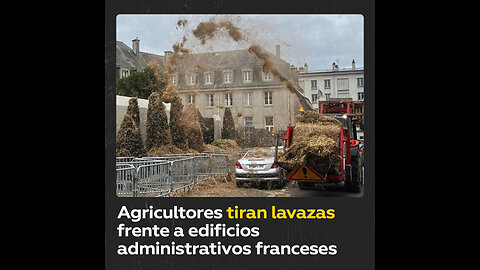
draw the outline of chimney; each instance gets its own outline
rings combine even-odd
[[[166,66],[168,59],[168,57],[172,55],[174,53],[171,51],[164,51],[164,56],[165,64],[164,62],[165,66]]]
[[[276,57],[280,58],[280,45],[277,44],[275,47],[276,49],[276,55],[275,53]]]
[[[133,51],[137,56],[139,53],[139,41],[140,41],[137,36],[136,38],[132,40],[132,45]]]
[[[355,69],[355,61],[353,58],[352,63],[352,69]]]

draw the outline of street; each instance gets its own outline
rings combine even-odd
[[[199,182],[198,186],[194,190],[194,192],[188,192],[179,196],[190,197],[361,197],[363,193],[345,193],[343,184],[323,188],[321,187],[317,187],[310,189],[299,189],[297,184],[292,181],[288,181],[286,185],[280,188],[274,188],[270,189],[253,187],[237,187],[234,180],[228,180],[225,178],[219,178],[215,179],[212,178]]]

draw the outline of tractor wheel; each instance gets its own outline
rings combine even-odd
[[[364,160],[363,153],[361,152],[359,152],[359,158],[360,156],[359,161],[360,159],[359,163],[360,169],[359,168],[360,176],[360,185],[363,186],[364,184],[364,176],[365,178],[364,171]]]
[[[359,155],[352,155],[351,158],[351,175],[348,171],[347,176],[347,178],[345,182],[345,190],[348,192],[359,193],[361,188],[362,174],[361,161]]]

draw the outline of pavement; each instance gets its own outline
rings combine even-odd
[[[363,191],[359,193],[345,193],[343,184],[325,187],[317,186],[310,189],[299,189],[295,181],[288,181],[283,187],[267,189],[268,188],[258,188],[253,186],[249,187],[237,187],[233,179],[229,180],[222,178],[218,179],[209,179],[201,182],[195,190],[181,196],[190,197],[360,197],[363,195]]]

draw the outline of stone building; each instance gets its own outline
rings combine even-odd
[[[140,51],[140,40],[136,38],[132,40],[132,48],[128,47],[124,42],[118,41],[116,43],[116,77],[117,81],[120,78],[125,77],[138,70],[142,70],[148,66],[151,61],[154,61],[159,64],[160,68],[164,70],[164,56],[143,52]]]
[[[298,114],[306,99],[301,92],[291,92],[284,83],[270,73],[264,74],[262,69],[263,61],[259,59],[252,53],[245,49],[239,50],[225,51],[191,54],[182,59],[178,63],[176,73],[172,78],[178,89],[184,106],[193,103],[199,110],[204,118],[213,118],[217,114],[222,119],[226,107],[231,109],[236,128],[253,127],[259,129],[266,129],[270,131],[274,128],[278,130],[285,130],[287,125],[295,125],[295,115]],[[296,68],[291,68],[290,64],[280,59],[280,46],[276,46],[276,54],[269,54],[276,68],[291,82],[298,82]]]
[[[280,48],[278,44],[275,48],[275,54],[268,53],[276,67],[288,80],[295,84],[298,90],[290,91],[285,84],[271,74],[264,74],[262,70],[263,62],[247,50],[237,50],[190,54],[185,56],[178,61],[176,72],[171,79],[178,89],[184,108],[191,103],[195,104],[204,118],[222,118],[226,107],[230,108],[233,116],[236,128],[253,127],[257,129],[278,130],[285,130],[287,125],[295,125],[295,117],[300,111],[301,107],[307,108],[312,106],[310,102],[303,94],[303,89],[298,87],[298,70],[280,58]],[[155,61],[159,64],[161,69],[165,69],[167,57],[173,53],[167,50],[163,56],[140,51],[140,41],[136,37],[132,42],[132,49],[122,42],[117,41],[117,51],[116,55],[117,65],[117,79],[127,76],[133,72],[144,69],[151,61]]]

